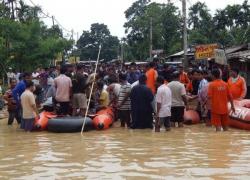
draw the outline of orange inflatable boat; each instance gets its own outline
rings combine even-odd
[[[229,125],[232,127],[245,130],[250,130],[250,100],[246,99],[245,100],[237,101],[234,102],[236,112],[234,114],[230,108],[230,110],[229,117],[230,115],[229,121]]]
[[[94,127],[98,130],[104,130],[110,128],[113,124],[114,117],[114,113],[112,108],[106,108],[106,109],[98,111],[96,116],[94,117],[93,121]]]
[[[200,123],[200,119],[199,115],[196,111],[192,110],[187,110],[189,111],[185,111],[184,116],[184,124],[189,125],[197,124]]]
[[[55,115],[55,114],[51,112],[44,111],[38,116],[40,116],[39,119],[35,119],[34,128],[34,130],[46,130],[48,126],[48,121],[49,119],[57,117],[57,115]]]

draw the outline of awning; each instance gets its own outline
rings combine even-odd
[[[250,50],[245,50],[247,51],[241,51],[234,53],[228,54],[227,57],[229,60],[232,59],[237,59],[235,58],[240,59],[250,60]]]

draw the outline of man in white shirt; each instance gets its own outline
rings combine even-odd
[[[39,74],[40,70],[39,68],[34,72],[32,74],[32,79],[34,80],[32,80],[34,83],[34,85],[39,85],[39,78],[40,72]]]
[[[173,81],[171,81],[168,85],[172,93],[172,97],[171,114],[171,121],[173,126],[175,127],[175,123],[177,122],[178,123],[178,127],[183,127],[184,115],[185,105],[187,110],[188,108],[188,103],[187,105],[188,99],[188,98],[186,94],[185,86],[181,83],[179,81],[179,74],[181,74],[177,71],[176,70],[173,74],[172,72]]]
[[[159,76],[157,79],[156,84],[158,88],[157,91],[156,95],[156,99],[157,107],[156,106],[157,112],[157,118],[155,128],[155,132],[160,132],[160,128],[161,124],[164,124],[166,131],[169,131],[171,126],[170,120],[171,116],[171,110],[172,94],[170,88],[165,84],[164,79],[163,77]]]

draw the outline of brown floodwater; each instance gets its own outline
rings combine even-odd
[[[150,130],[131,130],[115,127],[105,131],[93,131],[85,133],[82,137],[80,133],[72,134],[55,134],[46,132],[30,133],[25,133],[14,126],[10,127],[6,126],[6,121],[0,120],[0,179],[97,179],[136,179],[209,179],[250,179],[250,132],[232,129],[228,132],[219,133],[215,133],[213,128],[208,128],[202,125],[192,126],[187,126],[182,129],[175,128],[170,132],[155,133]]]

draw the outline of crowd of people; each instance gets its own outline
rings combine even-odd
[[[235,111],[233,101],[245,98],[247,90],[244,78],[239,75],[239,70],[234,68],[225,70],[217,67],[210,68],[194,66],[185,72],[183,66],[174,66],[158,63],[158,60],[144,65],[136,65],[136,63],[132,63],[128,66],[117,64],[113,65],[109,64],[99,64],[96,75],[92,66],[81,64],[73,65],[69,64],[45,69],[39,68],[32,73],[22,73],[17,77],[12,74],[8,74],[9,89],[4,93],[4,98],[8,104],[8,113],[9,111],[8,125],[12,125],[14,118],[23,130],[27,131],[31,131],[35,118],[39,116],[38,110],[47,99],[52,99],[54,109],[58,115],[85,116],[89,99],[90,103],[88,114],[92,114],[103,108],[112,107],[115,113],[115,119],[121,121],[121,127],[126,127],[134,129],[154,128],[158,133],[163,125],[167,131],[174,127],[183,127],[184,115],[185,110],[193,109],[198,112],[202,121],[209,125],[211,124],[215,126],[217,131],[228,129],[228,120],[229,116],[228,105],[230,101],[232,111]],[[90,97],[91,86],[94,82],[93,95]]]

